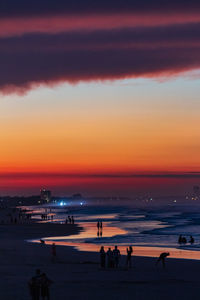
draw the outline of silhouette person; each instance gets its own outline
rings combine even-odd
[[[100,222],[98,220],[97,225],[97,237],[101,236],[100,235]]]
[[[54,242],[52,245],[51,253],[52,251],[52,262],[55,262],[56,258],[56,246]]]
[[[183,244],[187,244],[187,239],[184,237],[182,237],[182,242]]]
[[[99,222],[100,234],[101,238],[102,236],[103,230],[103,226],[102,222],[103,221]]]
[[[190,241],[189,241],[192,246],[194,244],[194,240],[193,236],[190,236]]]
[[[38,300],[40,299],[41,283],[41,273],[39,269],[36,270],[36,275],[32,277],[32,278],[29,282],[29,288],[32,299],[33,300]]]
[[[41,276],[41,295],[43,300],[48,299],[46,300],[50,300],[49,286],[53,283],[52,282],[49,278],[48,279],[45,273],[44,272]]]
[[[98,220],[97,224],[97,228],[99,232],[100,225],[100,222]]]
[[[32,300],[38,299],[36,297],[37,292],[36,285],[36,281],[35,277],[32,277],[30,281],[29,282],[29,289],[31,297]]]
[[[168,252],[165,252],[161,253],[156,263],[156,266],[161,260],[163,268],[165,268],[165,261],[166,257],[170,255],[170,253]]]
[[[178,241],[179,245],[181,245],[183,241],[182,242],[182,238],[183,240],[182,235],[179,235]]]
[[[107,256],[108,260],[107,259],[108,268],[112,268],[113,266],[113,252],[110,247],[107,252]]]
[[[101,268],[105,268],[106,260],[106,255],[103,245],[100,250],[100,262]]]
[[[127,267],[131,268],[132,266],[132,261],[131,261],[133,250],[132,246],[129,246],[129,248],[127,248],[127,260],[126,261]]]
[[[116,245],[113,251],[114,263],[114,267],[117,268],[118,268],[119,263],[120,253],[119,249],[118,249]]]

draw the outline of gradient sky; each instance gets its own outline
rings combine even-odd
[[[54,187],[58,193],[60,188],[65,192],[74,192],[81,186],[81,190],[87,191],[88,182],[95,181],[94,174],[108,175],[117,174],[122,176],[122,183],[124,174],[181,174],[200,171],[200,120],[199,116],[200,106],[199,96],[200,92],[199,78],[200,60],[200,4],[195,1],[164,1],[102,1],[91,5],[91,0],[71,2],[49,1],[29,1],[29,5],[24,1],[5,0],[0,5],[0,140],[0,193],[34,193],[43,183],[48,187]],[[104,185],[107,192],[119,193],[119,179],[116,187],[101,177],[100,184],[94,183],[92,193],[101,191]],[[91,175],[91,179],[75,179],[68,174]],[[134,191],[133,184],[127,180],[124,188]],[[67,179],[59,178],[60,174],[67,174]]]

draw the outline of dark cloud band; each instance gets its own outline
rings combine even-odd
[[[170,11],[171,13],[180,12],[195,12],[200,11],[200,2],[197,0],[153,0],[103,0],[99,1],[89,0],[70,0],[66,1],[60,0],[17,0],[1,0],[0,5],[0,17],[17,16],[25,16],[44,15],[67,14],[74,14],[97,13],[95,14],[104,13],[114,13],[118,12],[123,13],[138,12],[163,12]]]
[[[5,90],[9,86],[25,89],[30,88],[32,84],[68,82],[75,83],[84,80],[102,80],[106,79],[110,80],[115,79],[141,76],[146,77],[158,76],[163,74],[168,75],[200,67],[200,47],[195,49],[191,48],[181,49],[177,48],[171,49],[140,49],[136,50],[132,49],[127,49],[99,51],[74,51],[51,53],[36,53],[32,52],[10,55],[5,53],[1,54],[0,61],[1,68],[0,83],[0,88]],[[9,90],[13,91],[14,89]]]
[[[1,91],[14,91],[17,89],[23,90],[31,88],[36,85],[45,84],[56,84],[62,82],[76,83],[81,81],[102,80],[111,80],[138,77],[146,77],[169,76],[200,68],[200,23],[189,24],[164,26],[146,27],[124,28],[112,30],[90,30],[65,32],[54,34],[46,34],[36,33],[10,37],[0,38],[0,64],[1,68],[0,77],[0,87]]]
[[[47,51],[55,51],[55,52],[81,49],[86,50],[92,49],[100,50],[104,50],[108,48],[116,49],[120,48],[129,47],[135,48],[142,47],[152,48],[153,47],[167,47],[174,46],[183,48],[196,45],[198,47],[200,43],[200,23],[188,24],[168,26],[150,27],[125,28],[114,30],[79,31],[73,32],[67,32],[55,34],[41,34],[39,33],[31,34],[15,37],[0,38],[0,51],[15,53],[21,52],[25,53],[29,51],[34,52]]]

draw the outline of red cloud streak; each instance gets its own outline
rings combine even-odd
[[[154,13],[148,14],[149,13],[137,14],[132,13],[120,14],[91,15],[74,15],[48,16],[22,17],[4,18],[0,19],[0,37],[20,35],[37,32],[40,33],[56,33],[69,31],[86,30],[91,31],[99,29],[112,29],[128,27],[149,26],[161,26],[173,24],[177,24],[192,23],[200,22],[200,13],[172,13],[170,14],[166,13],[158,14]]]

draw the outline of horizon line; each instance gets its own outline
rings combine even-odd
[[[138,172],[133,173],[129,172],[124,172],[96,173],[79,173],[51,172],[0,172],[0,178],[22,178],[25,176],[30,178],[43,177],[57,177],[64,178],[62,177],[83,178],[135,178],[145,177],[154,178],[200,178],[200,171],[185,171],[181,172],[173,171],[165,171],[161,172]]]

